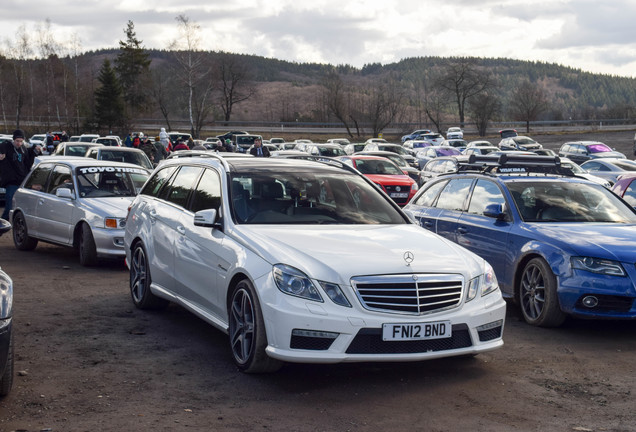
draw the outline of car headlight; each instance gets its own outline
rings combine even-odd
[[[470,301],[476,297],[477,293],[481,290],[481,296],[484,296],[493,292],[499,289],[497,278],[492,267],[488,262],[484,261],[484,274],[472,279],[469,284],[466,301]]]
[[[627,276],[622,266],[619,262],[611,260],[588,257],[571,257],[571,264],[574,269],[578,269],[600,274],[616,276]]]
[[[412,192],[413,191],[417,191],[419,188],[417,183],[413,183],[411,187]]]
[[[317,289],[309,278],[304,273],[299,270],[289,266],[281,264],[278,264],[273,266],[273,278],[279,290],[286,294],[315,301],[324,302]]]

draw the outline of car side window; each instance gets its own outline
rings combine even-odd
[[[438,195],[441,189],[446,185],[447,181],[441,181],[434,184],[423,192],[414,202],[415,205],[426,207],[431,207]]]
[[[52,164],[40,164],[33,172],[25,184],[24,188],[38,191],[42,191],[45,189],[48,177],[52,170],[53,166]]]
[[[201,210],[208,209],[214,209],[219,210],[221,203],[221,184],[219,176],[215,170],[209,169],[205,169],[203,174],[196,188],[195,188],[190,210],[195,213]]]
[[[52,194],[55,194],[56,190],[60,188],[67,188],[71,190],[74,190],[71,171],[69,167],[61,165],[57,165],[53,170],[47,191]]]
[[[623,198],[627,203],[633,207],[636,207],[636,181],[632,181],[629,186],[625,190]]]
[[[436,207],[449,210],[460,211],[464,211],[464,204],[473,180],[472,178],[463,178],[459,179],[451,179],[442,191],[438,199],[437,205]]]
[[[590,161],[586,163],[585,164],[584,169],[588,171],[599,171],[600,169],[600,164],[596,162]]]
[[[167,182],[176,169],[175,167],[171,166],[160,170],[156,173],[152,177],[145,185],[140,193],[148,196],[158,197],[162,188]]]
[[[476,184],[471,197],[468,213],[483,216],[487,206],[493,204],[500,204],[505,207],[505,199],[499,187],[493,182],[486,180],[479,179]]]
[[[173,178],[170,185],[165,190],[161,197],[177,205],[185,208],[187,203],[188,198],[195,182],[201,173],[202,168],[190,166],[182,166],[181,168]]]
[[[89,158],[97,159],[97,150],[90,150],[86,155],[86,157],[91,157]]]

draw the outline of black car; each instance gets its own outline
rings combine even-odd
[[[10,392],[13,381],[14,358],[13,351],[12,324],[12,310],[13,288],[12,279],[0,268],[0,397],[4,397]],[[0,219],[0,236],[11,229],[11,224],[4,219]]]
[[[230,131],[222,135],[217,136],[217,138],[221,140],[223,143],[227,139],[231,139],[229,140],[234,141],[234,137],[237,135],[249,135],[249,133],[245,131]]]

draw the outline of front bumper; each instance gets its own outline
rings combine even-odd
[[[255,282],[259,292],[268,340],[267,355],[287,362],[314,363],[364,362],[371,361],[414,361],[485,352],[501,347],[506,307],[499,291],[463,304],[457,308],[447,311],[418,316],[371,311],[363,309],[356,298],[347,297],[354,307],[349,308],[336,305],[325,296],[324,303],[309,301],[284,294],[277,289],[269,274]],[[418,324],[439,321],[451,321],[453,335],[449,338],[414,341],[382,341],[382,325],[390,323]]]
[[[96,247],[97,256],[108,257],[125,257],[124,240],[124,229],[112,229],[96,228],[92,227],[92,231]]]

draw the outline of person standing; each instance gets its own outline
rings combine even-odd
[[[161,128],[159,135],[159,138],[161,143],[167,151],[171,151],[171,146],[169,134],[166,132],[165,128]]]
[[[22,130],[18,129],[13,132],[13,142],[4,142],[0,144],[0,186],[6,188],[5,203],[5,207],[1,217],[9,221],[9,213],[12,207],[12,200],[13,196],[30,170],[34,162],[36,156],[42,154],[42,148],[38,145],[28,148],[24,147],[25,135]]]
[[[139,146],[138,148],[143,151],[151,162],[154,162],[154,158],[155,148],[149,137],[145,137],[142,142]]]
[[[153,144],[155,148],[154,157],[154,161],[153,161],[155,165],[157,164],[168,156],[168,152],[166,148],[162,142],[159,135],[154,140]]]
[[[132,136],[129,132],[124,141],[124,145],[127,147],[132,147]]]
[[[254,140],[254,146],[250,149],[250,154],[257,157],[269,157],[270,153],[268,149],[262,145],[262,139],[258,138]]]

